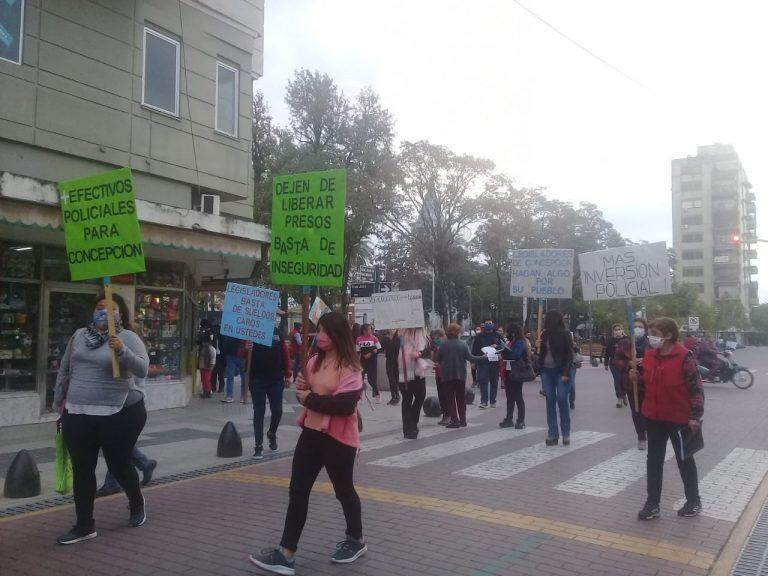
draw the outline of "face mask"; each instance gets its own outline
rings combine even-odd
[[[635,327],[634,330],[635,336],[638,338],[642,338],[645,334],[645,329],[641,327]]]
[[[648,342],[650,347],[656,349],[661,348],[665,340],[661,337],[652,335],[648,335]]]
[[[93,318],[92,316],[93,323],[96,327],[102,329],[107,327],[108,323],[107,313],[106,309],[98,309],[93,312]]]
[[[492,332],[493,330],[493,323],[492,323],[489,322],[484,324],[484,328],[486,332]]]
[[[443,342],[443,340],[441,339],[436,339],[434,340],[435,346],[440,347]]]
[[[327,351],[333,349],[333,343],[330,337],[324,332],[320,332],[316,338],[316,342],[317,346],[320,350]]]
[[[614,337],[618,338],[624,335],[622,331],[614,331],[613,334]]]
[[[475,334],[479,335],[481,332],[481,330],[477,329],[476,331],[475,329]]]

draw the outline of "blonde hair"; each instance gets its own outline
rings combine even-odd
[[[403,348],[408,348],[412,350],[423,350],[427,344],[427,339],[423,328],[408,328],[403,331],[401,338]]]

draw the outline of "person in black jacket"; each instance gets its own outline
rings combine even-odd
[[[400,401],[400,395],[398,385],[399,372],[398,361],[400,349],[400,338],[397,330],[391,328],[386,335],[382,335],[381,344],[385,352],[386,366],[386,371],[391,395],[391,399],[387,405],[397,405]]]
[[[546,315],[544,323],[545,327],[537,343],[541,360],[541,378],[546,396],[548,435],[545,442],[547,446],[557,445],[559,440],[558,423],[558,409],[560,417],[560,431],[562,435],[563,445],[570,445],[570,417],[569,400],[571,369],[573,362],[573,343],[570,332],[566,330],[562,314],[557,310],[549,310]]]
[[[622,377],[625,370],[624,359],[621,355],[617,355],[617,351],[622,347],[622,341],[629,341],[626,335],[622,324],[617,323],[612,326],[612,337],[608,339],[605,348],[603,362],[606,371],[610,370],[613,378],[614,390],[617,400],[616,407],[621,408],[628,403],[625,391],[622,384]]]
[[[499,364],[498,355],[489,356],[489,362],[485,363],[481,363],[477,365],[477,377],[481,393],[481,402],[479,406],[480,409],[487,409],[489,400],[491,408],[496,407],[496,401],[498,388],[499,370]],[[483,331],[475,337],[472,347],[471,354],[477,357],[486,353],[482,349],[490,347],[500,352],[504,346],[504,342],[495,329],[494,322],[490,319],[485,319],[483,326]]]

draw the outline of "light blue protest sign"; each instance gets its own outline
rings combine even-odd
[[[511,280],[510,295],[518,297],[530,297],[540,299],[556,298],[570,299],[572,295],[574,255],[574,249],[519,249],[512,252],[511,265]]]
[[[220,331],[222,335],[244,340],[248,340],[261,345],[268,346],[272,345],[273,336],[279,299],[279,292],[261,287],[251,286],[229,282],[226,288]]]

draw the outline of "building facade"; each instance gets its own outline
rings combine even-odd
[[[83,325],[99,287],[98,282],[71,282],[66,259],[56,183],[124,167],[132,168],[147,272],[112,279],[115,290],[125,297],[150,354],[147,402],[150,409],[185,406],[192,392],[195,313],[199,291],[222,288],[226,280],[248,281],[262,255],[262,246],[270,241],[267,228],[254,224],[251,152],[252,82],[262,74],[264,0],[6,0],[0,3],[0,320],[0,426],[37,422],[55,417],[49,410],[60,357],[74,329]]]
[[[739,157],[732,145],[715,144],[698,147],[697,156],[672,160],[672,203],[674,248],[676,256],[676,280],[695,287],[704,302],[716,306],[725,301],[740,300],[746,314],[758,301],[757,281],[751,281],[758,268],[751,263],[758,256],[752,245],[757,241],[755,196]]]

